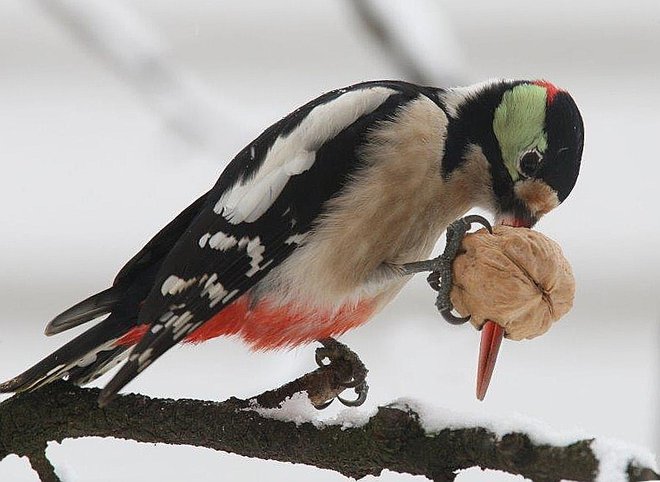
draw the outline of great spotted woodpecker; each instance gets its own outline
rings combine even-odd
[[[577,179],[583,147],[583,123],[572,96],[547,81],[494,80],[462,88],[440,89],[396,81],[365,82],[323,94],[275,123],[237,154],[221,175],[214,187],[184,210],[121,269],[112,286],[65,311],[47,324],[46,335],[58,333],[109,313],[106,318],[0,388],[4,392],[29,391],[62,377],[83,385],[128,358],[103,390],[99,402],[106,405],[117,392],[172,346],[182,341],[198,342],[222,335],[238,335],[257,350],[288,347],[336,336],[367,321],[390,301],[410,277],[406,265],[427,257],[447,226],[475,206],[491,211],[499,223],[529,227],[568,197]]]

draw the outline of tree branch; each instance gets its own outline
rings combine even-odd
[[[54,467],[46,456],[45,450],[47,449],[45,444],[41,449],[35,452],[26,454],[32,468],[37,474],[42,482],[60,482],[60,478],[56,475]]]
[[[142,442],[200,446],[251,457],[307,464],[332,470],[354,478],[380,473],[383,469],[424,476],[435,481],[453,481],[457,470],[476,466],[519,474],[536,481],[547,482],[568,479],[578,481],[594,481],[600,465],[591,447],[593,440],[582,440],[567,446],[537,445],[524,433],[511,433],[500,437],[485,428],[477,427],[458,429],[428,430],[414,409],[403,406],[382,406],[363,425],[350,427],[309,422],[297,423],[272,418],[273,410],[261,407],[277,407],[287,398],[303,390],[320,401],[340,393],[347,366],[339,359],[329,367],[322,367],[288,384],[250,400],[230,399],[224,402],[160,399],[132,394],[119,397],[104,410],[97,407],[98,389],[78,387],[65,382],[57,382],[32,393],[18,394],[0,404],[0,460],[9,454],[26,455],[43,481],[58,480],[44,452],[47,442],[93,436],[122,438]],[[631,455],[628,467],[628,480],[637,481],[659,478],[658,474],[634,462]]]

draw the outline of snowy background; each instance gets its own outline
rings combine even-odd
[[[49,339],[41,335],[44,324],[56,313],[109,284],[118,268],[179,211],[211,186],[232,155],[274,121],[321,92],[367,79],[404,78],[407,72],[366,30],[348,1],[125,1],[126,11],[112,7],[104,20],[123,25],[108,31],[125,57],[100,52],[76,35],[76,22],[58,15],[56,5],[85,2],[2,0],[0,7],[0,329],[0,378],[8,379],[70,338],[70,333]],[[382,2],[384,18],[396,21],[406,46],[415,43],[415,60],[431,79],[472,82],[492,77],[546,78],[571,91],[582,110],[587,131],[582,174],[570,199],[537,227],[562,245],[576,273],[578,291],[573,311],[542,338],[522,343],[505,342],[486,402],[478,403],[474,396],[478,334],[468,326],[451,327],[433,309],[434,296],[421,277],[415,280],[382,315],[343,338],[369,367],[370,405],[405,396],[450,409],[496,416],[514,412],[540,419],[554,427],[619,438],[660,452],[659,387],[660,315],[658,308],[660,226],[657,195],[660,172],[656,144],[660,129],[660,55],[660,4],[656,0],[615,2],[557,0],[551,3],[514,0],[461,2],[423,0]],[[86,438],[49,447],[49,456],[66,480],[253,480],[328,481],[343,480],[336,474],[303,466],[253,460],[206,450]],[[282,353],[252,354],[239,342],[227,339],[172,350],[128,388],[156,396],[220,399],[253,395],[286,381],[313,367],[313,346]],[[0,463],[0,480],[36,480],[24,461],[13,456]],[[517,478],[470,469],[460,481],[503,481]],[[412,480],[416,477],[386,473],[381,480]],[[168,67],[152,63],[152,53]]]

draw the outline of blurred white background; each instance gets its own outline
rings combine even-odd
[[[349,1],[199,1],[126,0],[126,10],[135,14],[133,29],[174,68],[169,75],[192,92],[202,111],[182,111],[166,85],[140,90],[119,64],[89,47],[54,12],[56,1],[3,0],[0,4],[0,286],[0,378],[8,379],[70,338],[70,333],[46,339],[41,329],[52,316],[82,298],[107,286],[120,266],[178,212],[208,188],[235,153],[268,125],[321,92],[363,80],[405,77],[407,72],[365,29]],[[505,342],[487,400],[481,404],[473,397],[478,334],[468,326],[449,327],[433,309],[434,295],[421,278],[414,281],[382,315],[343,338],[369,366],[370,406],[406,396],[451,409],[494,414],[523,413],[561,428],[622,439],[660,452],[658,427],[660,322],[658,300],[660,223],[658,213],[660,76],[660,4],[656,0],[527,2],[522,0],[480,1],[375,1],[397,25],[407,45],[416,45],[414,59],[432,82],[460,79],[468,83],[492,77],[546,78],[571,91],[584,115],[586,138],[582,174],[571,197],[537,227],[562,245],[574,268],[578,289],[574,310],[542,338],[522,343]],[[344,480],[340,475],[307,467],[254,460],[195,448],[155,446],[112,440],[84,439],[50,447],[49,457],[67,480],[255,480]],[[219,399],[252,395],[287,381],[313,367],[313,346],[282,353],[252,354],[236,340],[217,340],[198,347],[173,349],[128,389],[158,396]],[[0,480],[37,480],[25,461],[12,457],[0,463]],[[460,481],[517,480],[509,476],[471,470],[459,477]],[[126,66],[143,60],[138,44],[127,43]],[[386,473],[381,480],[412,480],[416,477]],[[110,30],[121,47],[123,27]],[[145,86],[148,70],[135,77]],[[142,27],[157,35],[153,40]]]

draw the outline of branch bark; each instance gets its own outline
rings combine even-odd
[[[510,433],[500,438],[485,428],[445,429],[431,434],[425,430],[414,410],[405,407],[383,406],[363,426],[348,428],[339,426],[289,422],[270,418],[253,407],[277,407],[287,398],[304,390],[319,401],[334,396],[342,390],[341,383],[350,367],[339,360],[328,367],[322,367],[284,386],[249,400],[233,398],[223,402],[159,399],[133,394],[121,396],[103,410],[97,404],[99,389],[78,387],[65,382],[57,382],[32,393],[18,394],[0,404],[0,460],[10,454],[28,456],[34,469],[45,482],[58,480],[44,452],[48,441],[60,442],[65,439],[95,436],[128,439],[142,442],[200,446],[252,457],[307,464],[332,470],[357,479],[370,474],[377,475],[384,469],[423,476],[435,481],[453,481],[458,470],[476,466],[522,475],[536,481],[546,482],[562,480],[593,481],[598,471],[598,461],[590,447],[592,440],[583,440],[568,446],[535,445],[525,433]],[[628,481],[651,480],[660,476],[647,467],[640,467],[631,462],[628,468]]]

